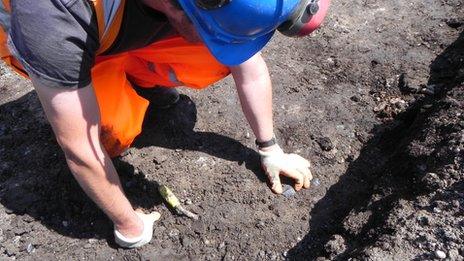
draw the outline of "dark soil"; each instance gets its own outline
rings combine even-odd
[[[289,198],[272,194],[268,187],[253,145],[253,137],[240,110],[233,83],[229,78],[202,92],[183,89],[180,104],[169,110],[151,109],[147,115],[143,132],[129,151],[114,161],[130,199],[136,206],[162,212],[162,218],[156,225],[154,241],[141,249],[125,250],[117,248],[113,241],[111,221],[86,197],[72,177],[29,83],[1,66],[0,75],[0,259],[63,260],[75,259],[108,260],[327,260],[429,260],[444,255],[450,260],[463,260],[464,252],[464,14],[462,0],[403,1],[355,0],[348,2],[335,1],[323,30],[306,39],[289,39],[278,35],[264,51],[274,81],[276,136],[285,151],[298,153],[312,161],[315,181],[311,189],[302,191]],[[187,208],[201,215],[198,222],[177,216],[166,208],[157,192],[157,184],[167,184],[185,203]]]

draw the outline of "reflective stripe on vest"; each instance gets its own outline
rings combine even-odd
[[[116,39],[120,30],[123,18],[124,10],[126,0],[93,0],[95,8],[97,14],[97,18],[99,30],[100,47],[96,55],[103,53],[111,47],[113,43]]]
[[[121,6],[121,0],[103,0],[104,4],[104,12],[105,32],[106,34],[109,28],[107,25],[110,25],[114,19],[120,6]]]
[[[97,18],[99,31],[100,47],[98,51],[97,50],[97,55],[102,53],[109,49],[116,38],[119,32],[121,26],[124,10],[125,0],[90,0],[93,4],[96,11]]]
[[[4,32],[8,32],[10,27],[10,15],[5,3],[4,4],[5,0],[1,1],[0,2],[0,25],[3,29]]]

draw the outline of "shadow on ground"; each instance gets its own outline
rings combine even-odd
[[[35,92],[32,91],[18,99],[0,106],[0,128],[2,132],[0,136],[1,145],[0,150],[0,203],[5,207],[8,214],[14,214],[20,216],[27,215],[26,220],[34,220],[38,221],[48,228],[66,236],[77,238],[112,238],[112,229],[111,224],[107,218],[83,192],[68,169],[63,155],[55,140],[50,127],[44,117]],[[156,195],[156,183],[146,180],[143,173],[134,174],[134,168],[129,164],[118,159],[113,160],[124,185],[130,181],[132,188],[126,188],[130,199],[138,206],[149,208],[161,203],[160,197],[151,197],[149,201],[141,202],[139,198],[141,191]],[[13,234],[22,234],[27,224],[11,226]]]
[[[377,243],[379,237],[393,233],[384,228],[391,211],[401,199],[412,199],[427,192],[420,183],[421,178],[425,175],[425,169],[432,171],[451,162],[438,162],[439,157],[433,154],[428,157],[415,157],[409,151],[408,145],[415,139],[421,138],[421,130],[427,129],[427,118],[449,108],[446,103],[440,101],[447,93],[455,88],[461,88],[464,80],[464,64],[463,60],[464,44],[464,32],[458,39],[441,53],[430,65],[430,76],[427,85],[435,85],[435,95],[423,96],[417,96],[418,100],[404,112],[397,116],[394,121],[379,125],[372,132],[373,136],[363,147],[358,158],[351,162],[346,172],[342,175],[337,183],[330,187],[326,194],[310,211],[309,233],[296,246],[289,251],[289,260],[313,260],[321,257],[344,260],[350,257],[359,257],[362,250]],[[343,236],[344,242],[337,246],[336,235]],[[331,248],[342,247],[342,250],[331,252]],[[328,241],[332,241],[331,246],[327,246]]]
[[[253,172],[261,182],[265,182],[266,179],[260,167],[260,160],[259,155],[256,151],[245,146],[238,141],[226,136],[216,133],[195,131],[194,129],[197,119],[197,111],[195,103],[187,96],[181,95],[180,100],[176,106],[167,110],[157,110],[153,108],[149,108],[145,118],[142,134],[137,139],[134,144],[134,147],[139,148],[150,146],[154,146],[172,149],[177,149],[203,152],[215,157],[244,164],[246,168]]]
[[[112,224],[88,197],[83,192],[68,169],[61,151],[54,138],[50,127],[44,117],[35,92],[30,92],[20,98],[0,106],[0,202],[6,209],[6,213],[21,216],[26,215],[29,217],[14,220],[27,223],[11,225],[11,230],[5,233],[21,234],[26,233],[28,228],[27,222],[38,221],[48,228],[65,236],[76,238],[105,238],[112,242]],[[196,107],[192,100],[186,96],[182,96],[180,103],[171,109],[160,111],[150,109],[147,113],[143,132],[134,145],[139,148],[147,146],[160,146],[165,148],[203,151],[217,157],[232,161],[243,163],[259,177],[261,181],[266,180],[259,169],[259,155],[235,140],[219,134],[204,132],[195,132],[193,129],[196,122]],[[114,163],[128,197],[135,206],[150,209],[162,203],[157,189],[158,183],[146,179],[143,172],[134,173],[134,167],[128,163],[114,158]]]

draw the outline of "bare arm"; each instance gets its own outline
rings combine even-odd
[[[250,125],[258,141],[265,141],[270,140],[273,136],[272,96],[272,86],[267,67],[265,62],[259,53],[258,53],[244,63],[230,68],[235,81],[237,90],[244,114]]]
[[[110,158],[100,142],[100,114],[97,102],[92,86],[71,90],[41,86],[36,80],[32,79],[35,88],[47,117],[52,127],[58,142],[65,154],[68,165],[74,176],[86,193],[109,217],[115,223],[115,228],[129,236],[135,236],[141,233],[143,225],[125,196],[118,176]]]
[[[243,112],[249,123],[258,141],[266,141],[271,139],[273,135],[272,94],[272,85],[266,64],[259,52],[243,64],[230,68],[235,81]],[[272,191],[279,194],[283,192],[283,190],[280,179],[280,175],[284,175],[295,180],[295,189],[309,188],[312,175],[309,169],[310,165],[309,161],[296,154],[285,154],[277,144],[270,147],[260,149],[259,152],[261,156],[262,165],[269,179]]]

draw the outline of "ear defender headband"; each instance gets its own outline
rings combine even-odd
[[[259,51],[269,42],[276,30],[287,36],[294,37],[301,37],[309,34],[318,28],[322,22],[327,12],[330,0],[170,0],[178,1],[184,12],[192,22],[207,48],[218,61],[226,65],[238,65],[247,60]]]
[[[281,33],[289,37],[300,37],[305,36],[317,29],[325,16],[330,0],[301,0],[298,6],[290,16],[288,20],[281,24],[278,29]],[[196,6],[204,10],[212,10],[220,8],[230,3],[233,0],[195,0]],[[321,15],[317,14],[321,11]]]

